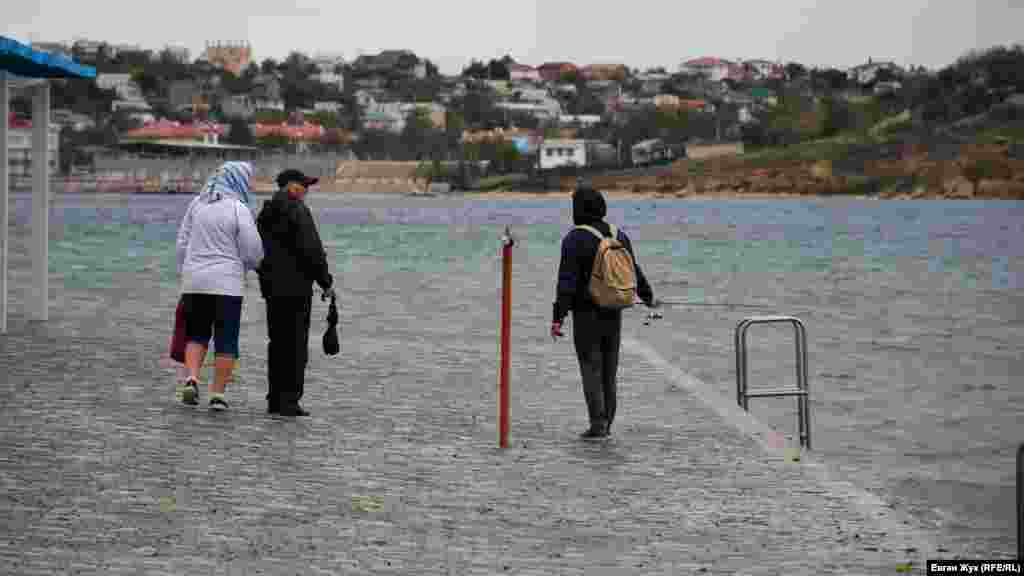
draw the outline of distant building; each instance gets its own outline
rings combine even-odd
[[[119,97],[123,97],[127,93],[134,95],[135,91],[138,87],[132,79],[130,74],[124,73],[101,73],[96,76],[96,84],[100,89],[114,91]]]
[[[251,46],[247,43],[208,43],[204,52],[203,57],[214,66],[240,76],[242,71],[252,62],[252,51]]]
[[[629,73],[628,69],[625,65],[619,64],[594,64],[585,66],[580,71],[581,76],[586,80],[609,80],[621,82],[625,80]]]
[[[542,78],[538,69],[534,67],[517,63],[511,63],[508,67],[511,82],[541,82]]]
[[[164,54],[168,55],[173,61],[180,63],[188,63],[190,60],[190,51],[187,47],[167,45],[161,52],[154,52],[154,59],[159,59]]]
[[[78,114],[69,109],[53,109],[51,112],[51,122],[61,128],[68,127],[75,131],[81,131],[95,127],[95,123],[89,116],[82,114]]]
[[[352,72],[357,78],[372,77],[380,78],[389,77],[409,77],[422,78],[426,76],[426,64],[410,50],[386,50],[374,55],[361,55],[351,64]]]
[[[561,125],[566,126],[578,125],[584,127],[591,127],[600,124],[602,120],[601,115],[560,115],[558,120]]]
[[[276,74],[260,74],[253,79],[253,88],[251,92],[255,99],[270,101],[278,101],[282,99],[282,88],[280,80]]]
[[[33,133],[31,121],[17,119],[13,113],[7,119],[9,128],[8,132],[9,168],[11,177],[23,178],[32,177],[32,153]],[[59,125],[51,124],[48,136],[47,143],[51,173],[56,173],[59,169]]]
[[[169,105],[174,110],[181,110],[192,105],[194,101],[195,96],[199,94],[198,88],[195,82],[191,80],[176,80],[170,84],[169,91]]]
[[[682,62],[679,67],[680,73],[697,75],[713,82],[719,82],[726,80],[742,81],[748,77],[748,73],[743,66],[727,60],[715,57],[702,57]]]
[[[754,79],[769,80],[780,80],[785,78],[785,67],[780,63],[761,59],[745,60],[744,65],[752,75]]]
[[[344,108],[341,102],[327,101],[319,101],[314,103],[314,111],[317,112],[340,113]]]
[[[849,79],[857,82],[862,85],[874,83],[883,70],[888,72],[893,76],[900,79],[905,74],[905,70],[893,62],[889,61],[875,61],[869,58],[867,63],[851,68],[847,73]]]
[[[113,54],[120,56],[129,55],[138,55],[148,59],[153,51],[142,48],[140,45],[132,44],[118,44],[116,45],[110,45]]]
[[[549,62],[538,67],[538,72],[544,81],[549,82],[559,82],[563,75],[570,73],[578,72],[578,68],[574,64],[567,62]]]

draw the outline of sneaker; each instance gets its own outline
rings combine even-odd
[[[209,402],[209,409],[216,411],[224,411],[228,409],[228,404],[224,398],[220,396],[213,396]]]
[[[591,427],[579,436],[583,439],[600,439],[608,437],[609,433],[605,427],[601,427],[597,428]]]
[[[189,405],[198,405],[199,401],[198,383],[194,379],[190,378],[185,381],[183,385],[179,386],[177,391],[177,395],[184,404]]]

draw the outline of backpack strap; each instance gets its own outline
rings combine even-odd
[[[600,231],[593,227],[588,225],[578,225],[574,227],[577,229],[585,230],[590,232],[594,235],[600,240],[604,239],[603,235]]]
[[[603,235],[600,231],[593,227],[588,225],[578,225],[574,228],[579,229],[586,230],[597,236],[599,240],[602,240],[607,237]],[[617,230],[615,226],[611,223],[607,223],[610,229],[610,234],[607,238],[616,239],[618,238],[617,234]]]

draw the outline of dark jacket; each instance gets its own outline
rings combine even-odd
[[[565,237],[562,242],[561,260],[559,268],[556,300],[553,307],[553,321],[562,322],[569,311],[596,307],[589,293],[589,283],[600,240],[589,231],[574,228]],[[606,236],[612,233],[608,223],[603,220],[606,213],[606,204],[600,193],[588,188],[580,188],[573,196],[573,219],[575,225],[588,225],[595,228]],[[637,282],[637,294],[640,300],[649,305],[654,301],[653,291],[640,267],[629,238],[623,231],[617,230],[617,237],[634,259]]]
[[[332,286],[334,280],[328,270],[326,255],[311,212],[303,202],[289,198],[285,190],[279,190],[271,199],[265,202],[256,222],[264,247],[264,258],[258,270],[263,298],[280,297],[308,297],[312,295],[312,285],[315,281],[324,291]]]

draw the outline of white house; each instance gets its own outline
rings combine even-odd
[[[314,103],[314,111],[319,112],[340,113],[343,109],[342,103],[333,101],[318,101]]]
[[[95,81],[98,87],[104,90],[111,90],[118,94],[118,96],[123,96],[123,92],[128,90],[133,91],[138,88],[132,79],[130,74],[126,73],[105,73],[98,74]]]
[[[344,91],[344,75],[340,73],[324,71],[316,74],[312,77],[321,83],[335,87],[340,91]]]
[[[886,70],[897,77],[903,77],[905,70],[893,62],[889,61],[874,61],[870,58],[867,63],[851,68],[847,73],[849,79],[856,81],[861,84],[869,84],[875,82],[877,76],[882,70]]]
[[[503,110],[523,112],[542,120],[553,119],[557,118],[562,115],[562,109],[560,104],[556,100],[546,104],[523,102],[502,102],[496,103],[496,107]]]
[[[283,100],[277,100],[261,98],[256,98],[251,100],[255,112],[268,111],[272,111],[285,112],[285,105]]]
[[[560,124],[564,126],[570,126],[577,125],[585,127],[591,127],[601,123],[602,119],[600,115],[563,115],[558,118]]]
[[[581,167],[587,164],[585,140],[577,139],[546,139],[539,145],[539,166],[541,170],[548,170],[557,168],[574,166]]]
[[[563,167],[606,166],[612,165],[617,162],[617,151],[615,146],[600,141],[577,139],[545,139],[540,145],[538,151],[539,167],[542,171]]]

